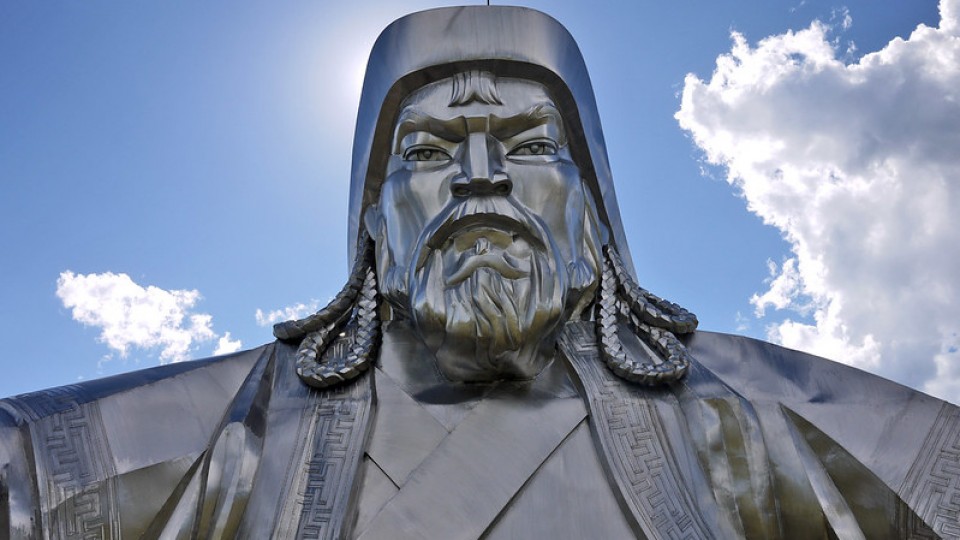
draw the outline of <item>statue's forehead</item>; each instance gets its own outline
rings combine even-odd
[[[501,78],[496,81],[497,93],[501,104],[489,104],[476,101],[463,105],[450,105],[453,92],[453,78],[447,78],[427,85],[415,91],[404,100],[399,118],[403,118],[405,113],[412,112],[444,120],[460,117],[468,117],[495,115],[503,118],[522,114],[539,105],[546,105],[556,107],[545,86],[535,81],[511,78]]]

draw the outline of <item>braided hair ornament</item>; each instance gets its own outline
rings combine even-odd
[[[650,386],[662,385],[679,380],[688,372],[691,358],[684,345],[678,340],[677,334],[690,334],[696,329],[698,322],[694,314],[679,306],[658,297],[638,286],[625,269],[619,255],[613,246],[604,246],[603,266],[598,300],[595,307],[595,318],[600,349],[607,366],[618,376],[629,381]],[[621,321],[626,322],[639,338],[655,352],[660,362],[642,362],[632,358],[625,351],[619,334]]]
[[[376,276],[373,264],[374,243],[364,231],[361,237],[353,267],[347,283],[331,302],[324,308],[307,318],[275,324],[273,331],[276,338],[285,341],[301,340],[296,355],[296,370],[299,377],[305,384],[315,388],[324,388],[354,379],[369,368],[375,358],[380,339],[379,303]]]
[[[608,245],[603,248],[603,265],[598,296],[595,306],[595,319],[600,350],[607,366],[619,377],[632,382],[650,386],[663,385],[682,379],[688,370],[692,358],[676,335],[692,333],[698,325],[696,316],[682,307],[660,298],[638,286],[626,270],[616,250]],[[307,318],[280,323],[274,326],[274,335],[280,340],[292,342],[300,340],[296,356],[298,377],[307,385],[321,389],[352,380],[368,369],[374,361],[380,340],[379,300],[374,263],[374,242],[364,232],[347,284],[326,307]],[[627,354],[620,337],[621,323],[626,323],[633,331],[656,355],[659,361],[641,362]]]

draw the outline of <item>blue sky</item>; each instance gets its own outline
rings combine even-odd
[[[245,349],[270,341],[269,312],[329,300],[346,278],[346,209],[353,128],[366,55],[381,28],[405,13],[452,3],[423,1],[134,3],[90,2],[5,2],[0,5],[0,334],[5,347],[0,395],[9,395],[210,354],[239,339]],[[913,137],[894,146],[932,152],[956,139],[960,126],[955,104],[938,89],[956,82],[958,57],[929,52],[956,51],[956,27],[943,27],[935,0],[833,1],[520,2],[555,16],[576,37],[591,72],[628,238],[642,286],[697,312],[703,329],[744,334],[820,352],[958,402],[952,364],[959,319],[954,300],[956,245],[947,243],[957,226],[948,211],[939,222],[925,205],[960,200],[957,157],[930,161],[882,150],[891,133]],[[865,242],[837,243],[856,231],[874,231],[879,246],[896,231],[930,231],[891,240],[906,259],[859,252]],[[141,299],[137,325],[117,314],[103,291]],[[917,288],[932,290],[933,310],[910,300]],[[910,125],[872,121],[915,110]],[[903,300],[895,306],[877,302],[865,286]],[[909,197],[917,191],[944,194],[929,202]],[[877,229],[876,216],[904,226]],[[949,11],[959,12],[957,0],[943,0]],[[125,339],[109,332],[134,328]],[[893,180],[873,185],[870,174]],[[932,32],[911,36],[921,23]],[[819,146],[785,142],[823,140]],[[942,58],[937,70],[922,63]],[[931,183],[910,187],[919,176]],[[720,56],[733,60],[717,70]]]

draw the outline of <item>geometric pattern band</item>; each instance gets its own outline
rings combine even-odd
[[[670,454],[665,448],[665,434],[657,411],[642,394],[640,388],[628,384],[616,377],[601,361],[592,322],[568,322],[559,340],[560,348],[578,375],[585,392],[591,427],[597,436],[603,456],[630,512],[636,519],[644,534],[651,539],[701,539],[714,537],[689,497]]]
[[[923,444],[921,454],[912,466],[899,491],[900,496],[914,512],[909,514],[906,523],[901,523],[901,532],[905,538],[960,538],[960,408],[944,402],[933,426]],[[926,523],[916,523],[917,516]]]
[[[312,456],[308,462],[303,497],[303,505],[296,537],[306,539],[338,539],[346,536],[351,525],[354,488],[359,479],[358,474],[364,452],[364,447],[371,424],[373,373],[365,373],[357,380],[322,391],[314,413],[315,424]]]
[[[42,527],[49,537],[62,539],[109,540],[120,538],[120,525],[114,460],[109,447],[97,402],[81,403],[74,388],[67,386],[6,399],[5,403],[30,420],[29,427],[36,465],[40,500],[46,503],[41,512]]]

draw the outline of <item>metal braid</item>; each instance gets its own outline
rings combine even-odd
[[[618,253],[612,246],[604,246],[604,252],[615,273],[622,292],[629,301],[631,309],[642,321],[655,327],[662,328],[678,334],[685,334],[693,332],[699,324],[696,315],[676,304],[662,299],[637,285],[626,270]]]
[[[596,320],[601,352],[609,368],[618,376],[629,381],[652,386],[665,384],[681,379],[688,371],[691,358],[686,349],[673,333],[677,329],[695,328],[697,321],[694,315],[681,307],[658,298],[637,286],[625,271],[617,253],[611,246],[605,246],[599,299],[596,306]],[[657,354],[661,362],[641,362],[628,357],[618,333],[621,317],[627,322],[641,340]],[[626,298],[619,298],[617,292],[623,292]]]
[[[346,284],[330,303],[318,312],[303,319],[279,323],[273,326],[273,335],[282,340],[294,340],[302,338],[308,334],[318,332],[323,332],[326,327],[342,319],[353,307],[359,291],[365,278],[365,271],[372,265],[374,248],[374,244],[364,230],[361,236],[359,246],[350,275]]]
[[[347,323],[342,319],[329,323],[323,328],[308,335],[301,343],[297,352],[297,373],[301,380],[308,385],[317,388],[324,388],[354,379],[369,368],[375,357],[380,338],[379,306],[375,273],[371,265],[367,265],[362,285],[353,308],[349,311],[353,316]],[[338,340],[347,340],[349,347],[336,347]]]
[[[375,357],[380,338],[379,303],[377,288],[377,280],[374,268],[374,243],[364,231],[361,236],[356,258],[347,283],[331,302],[320,311],[303,319],[283,322],[274,326],[274,334],[278,339],[290,341],[301,340],[296,355],[296,369],[299,377],[305,384],[317,388],[324,388],[353,379],[369,368]]]

